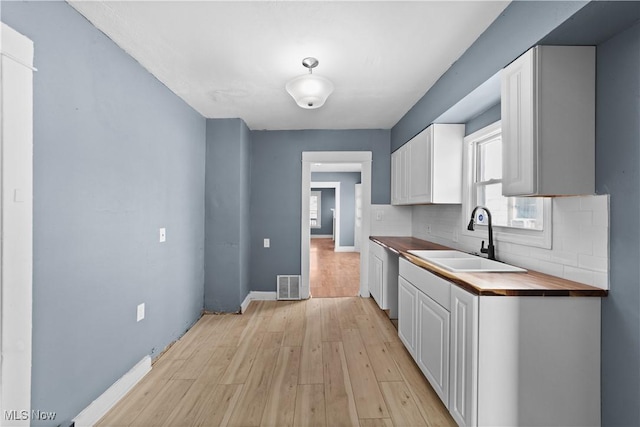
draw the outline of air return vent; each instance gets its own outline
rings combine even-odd
[[[277,300],[300,300],[300,288],[301,276],[297,275],[277,275]]]

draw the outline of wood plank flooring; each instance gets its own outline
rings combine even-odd
[[[454,422],[397,337],[396,329],[371,298],[348,297],[299,301],[253,301],[244,315],[205,315],[186,334],[155,361],[151,372],[96,425],[103,427],[118,426],[279,426],[456,426]]]
[[[360,254],[356,252],[334,252],[334,241],[329,238],[313,238],[310,244],[310,289],[312,297],[340,297],[357,296],[359,292],[360,282]]]

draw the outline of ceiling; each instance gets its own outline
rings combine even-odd
[[[90,1],[69,1],[70,4],[193,108],[207,118],[242,118],[252,130],[331,129],[390,129],[411,108],[508,5],[509,1],[308,1]],[[283,87],[289,79],[307,72],[300,62],[306,56],[315,56],[320,62],[314,73],[330,78],[336,88],[321,109],[307,110],[298,107]]]

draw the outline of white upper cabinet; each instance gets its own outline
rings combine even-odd
[[[464,134],[464,125],[458,124],[432,124],[392,154],[392,204],[396,205],[409,204],[456,204],[461,203],[462,166],[462,149]]]
[[[409,143],[410,154],[409,161],[409,174],[408,183],[409,201],[412,203],[430,203],[432,199],[432,168],[433,143],[432,132],[433,126],[431,126],[414,137]]]
[[[503,181],[502,190],[504,196],[544,196],[593,194],[595,189],[595,46],[538,46],[531,49],[502,70],[501,98],[503,164]]]
[[[392,164],[391,165],[391,203],[394,205],[401,205],[408,204],[408,169],[409,147],[407,143],[391,155]]]

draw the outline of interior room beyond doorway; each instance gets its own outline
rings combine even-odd
[[[359,199],[361,183],[361,164],[316,164],[312,168],[311,179],[311,203],[310,276],[310,289],[312,297],[345,297],[358,295],[360,286],[360,259],[359,246],[361,219],[361,212],[357,207],[362,205]]]
[[[310,247],[310,288],[312,297],[338,297],[357,296],[359,291],[360,283],[360,254],[357,252],[334,252],[334,241],[330,238],[316,238],[311,240]]]

